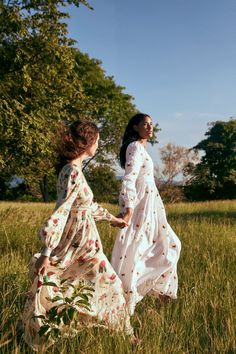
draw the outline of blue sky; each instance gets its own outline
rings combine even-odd
[[[216,120],[227,120],[232,116],[236,116],[235,98],[236,100],[236,0],[96,0],[90,0],[90,4],[94,7],[94,12],[82,6],[78,9],[72,6],[69,10],[71,18],[68,22],[70,36],[78,41],[77,46],[92,57],[102,60],[102,66],[108,75],[113,75],[117,84],[127,87],[125,91],[134,97],[134,102],[139,110],[151,115],[155,123],[159,123],[162,130],[159,134],[159,144],[154,147],[148,149],[154,161],[158,163],[159,148],[169,142],[188,147],[193,146],[204,138],[204,134],[208,128],[207,123]]]

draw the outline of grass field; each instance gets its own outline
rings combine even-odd
[[[211,354],[236,353],[236,274],[236,201],[223,201],[217,202],[178,204],[166,208],[169,222],[182,241],[182,251],[178,269],[179,279],[179,299],[162,306],[156,299],[146,297],[138,306],[132,321],[136,333],[142,341],[137,345],[133,345],[122,335],[110,335],[107,331],[100,329],[84,329],[75,340],[63,340],[49,349],[48,353],[65,353],[69,354],[78,353],[88,354],[109,353],[115,354],[136,353],[153,354],[207,353]],[[22,204],[2,202],[0,206],[0,236],[1,258],[0,262],[1,322],[0,353],[32,353],[24,343],[21,336],[16,329],[17,320],[21,314],[25,299],[25,293],[29,287],[27,264],[32,254],[39,250],[39,242],[37,238],[37,230],[44,219],[49,215],[53,208],[53,204]],[[110,256],[115,236],[116,230],[105,223],[98,224],[106,255]],[[109,210],[116,213],[118,209],[111,205],[105,205]]]

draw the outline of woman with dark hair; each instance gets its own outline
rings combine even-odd
[[[133,333],[130,324],[121,282],[104,254],[102,244],[94,221],[105,220],[118,227],[123,227],[128,224],[122,219],[115,217],[102,207],[93,201],[93,194],[82,172],[82,163],[85,158],[94,156],[96,150],[98,146],[99,132],[95,124],[89,122],[77,121],[69,126],[62,125],[58,147],[58,162],[61,169],[59,174],[57,188],[58,197],[56,207],[53,213],[40,230],[40,236],[43,246],[41,252],[33,256],[31,260],[30,269],[32,284],[22,317],[24,329],[24,339],[36,351],[51,344],[44,336],[40,337],[38,332],[43,323],[42,316],[47,316],[48,311],[54,306],[60,304],[62,298],[70,298],[73,289],[80,288],[81,281],[94,290],[93,295],[89,300],[90,309],[86,307],[76,307],[79,318],[79,325],[83,326],[101,325],[110,329],[125,330],[128,335]],[[61,322],[57,327],[68,336],[67,330]],[[64,290],[59,286],[63,283]]]
[[[170,298],[176,298],[178,285],[177,274],[177,264],[179,257],[181,246],[180,241],[168,223],[166,217],[165,209],[155,184],[153,163],[151,158],[145,148],[147,142],[153,135],[152,119],[148,114],[137,113],[129,122],[125,131],[120,152],[120,161],[121,165],[125,170],[120,196],[121,217],[130,225],[119,231],[113,250],[111,263],[117,273],[121,278],[127,299],[129,313],[133,314],[136,304],[147,294],[151,294],[162,300]]]

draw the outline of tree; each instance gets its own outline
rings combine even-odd
[[[163,199],[168,202],[173,203],[182,200],[184,197],[182,187],[176,184],[176,178],[181,178],[181,185],[185,184],[189,176],[184,174],[187,165],[191,163],[196,164],[199,160],[199,156],[198,152],[192,150],[185,147],[176,145],[171,143],[167,143],[164,147],[160,149],[161,160],[162,164],[162,168],[155,168],[156,172],[156,182],[161,192]]]
[[[189,165],[187,171],[192,174],[192,178],[190,179],[186,188],[186,195],[191,198],[200,200],[209,199],[231,199],[236,198],[236,119],[232,117],[228,122],[220,121],[213,122],[209,124],[210,128],[205,134],[206,138],[198,143],[193,149],[198,150],[202,150],[204,154],[201,159],[200,163],[195,166]]]
[[[95,200],[99,202],[108,202],[113,203],[113,202],[117,203],[118,201],[119,191],[121,186],[121,182],[117,179],[114,171],[108,166],[103,164],[95,166],[91,164],[85,173],[86,178],[90,186],[93,191]]]
[[[161,173],[161,176],[167,186],[173,184],[175,178],[179,177],[185,182],[188,177],[184,173],[186,167],[190,162],[196,164],[199,160],[199,153],[188,148],[170,143],[167,143],[164,147],[160,149],[161,159],[163,166]]]
[[[91,100],[94,110],[90,110],[90,116],[99,126],[101,134],[101,139],[96,157],[96,161],[113,167],[114,163],[114,157],[118,156],[121,139],[128,121],[137,111],[137,110],[133,103],[133,96],[123,92],[125,88],[115,83],[114,77],[110,76],[107,76],[101,66],[102,62],[99,60],[91,58],[86,54],[81,53],[77,48],[75,52],[76,63],[75,70],[82,84],[84,94]],[[158,123],[154,127],[154,135],[151,141],[152,144],[157,143],[156,135],[159,130]]]
[[[53,174],[53,156],[52,143],[54,139],[55,131],[59,121],[67,119],[69,111],[84,111],[89,108],[89,104],[83,94],[80,83],[74,72],[74,54],[71,46],[74,42],[67,38],[67,29],[63,19],[68,15],[57,9],[59,5],[65,5],[69,3],[78,6],[82,3],[87,4],[82,0],[63,1],[13,0],[6,2],[1,2],[0,9],[0,131],[1,138],[0,147],[1,152],[0,159],[1,170],[5,177],[16,174],[25,179],[34,194],[39,194],[39,184],[46,200],[45,183],[48,175]]]
[[[133,103],[133,97],[123,92],[125,88],[116,84],[113,77],[107,76],[101,66],[102,62],[99,60],[91,58],[86,54],[81,53],[79,50],[75,50],[75,55],[76,63],[75,70],[82,84],[84,94],[89,98],[93,108],[89,113],[91,119],[97,123],[100,129],[100,134],[101,138],[98,151],[96,155],[96,160],[102,163],[111,164],[111,156],[113,157],[112,162],[112,166],[114,157],[118,155],[119,147],[121,139],[125,126],[132,115],[136,113],[137,110]]]
[[[129,118],[137,111],[131,96],[123,92],[124,88],[116,84],[113,77],[106,76],[99,60],[93,59],[72,46],[75,42],[68,37],[67,27],[64,21],[68,14],[62,11],[62,6],[69,4],[90,6],[83,0],[46,0],[11,0],[1,2],[0,7],[0,131],[1,138],[0,145],[0,182],[9,179],[12,175],[16,175],[24,179],[27,187],[35,197],[39,197],[41,193],[45,201],[49,200],[48,181],[55,178],[54,163],[54,144],[56,130],[60,121],[73,121],[79,119],[93,120],[100,128],[101,136],[99,152],[94,158],[97,162],[113,166],[117,155],[122,134]]]

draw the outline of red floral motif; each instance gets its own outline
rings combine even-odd
[[[86,262],[86,258],[82,256],[81,255],[78,259],[79,263],[83,263],[82,264]]]
[[[78,173],[77,171],[73,171],[71,174],[71,178],[73,179],[73,178],[77,177]]]
[[[108,295],[104,294],[100,296],[99,300],[103,300],[107,298],[107,296]]]
[[[38,279],[37,286],[39,289],[43,284],[43,282],[39,280]]]
[[[116,278],[116,274],[114,272],[109,278],[110,280],[114,280]]]
[[[83,210],[82,213],[82,220],[85,220],[86,218],[86,210]]]
[[[102,260],[99,265],[99,273],[101,273],[105,271],[106,273],[106,264],[105,260]]]
[[[91,245],[94,243],[94,240],[88,240],[88,244]]]
[[[56,224],[58,223],[58,219],[53,219],[53,223]]]
[[[51,271],[46,274],[49,276],[51,276],[55,274],[56,273]]]
[[[56,292],[58,292],[60,290],[59,287],[53,287],[53,291]]]
[[[104,268],[106,263],[105,264],[105,260],[104,260],[100,262],[100,267],[103,268]]]

